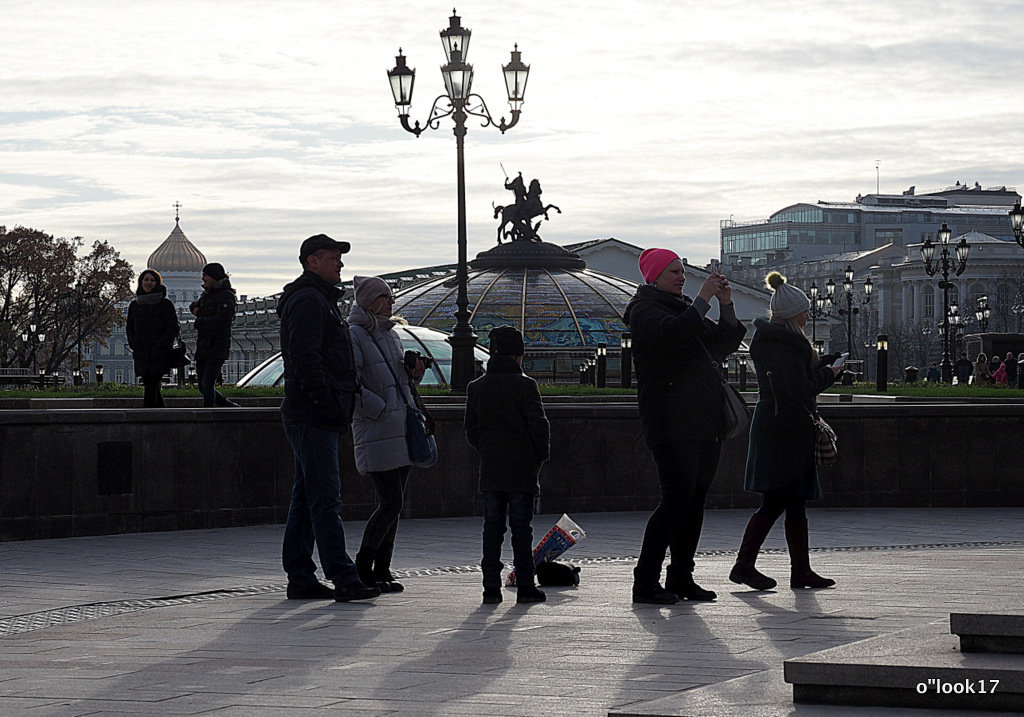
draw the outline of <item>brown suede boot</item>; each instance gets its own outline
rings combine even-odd
[[[809,563],[808,524],[807,520],[785,522],[785,532],[791,560],[791,588],[827,588],[835,585],[835,581],[818,575],[812,570]]]
[[[772,527],[774,522],[767,519],[759,512],[755,512],[749,520],[744,533],[736,562],[729,575],[731,581],[738,584],[744,584],[756,590],[769,590],[777,586],[777,581],[759,572],[755,567],[756,558],[761,547]]]

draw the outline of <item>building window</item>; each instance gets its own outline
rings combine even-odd
[[[935,315],[935,293],[930,285],[926,285],[927,287],[923,296],[923,317],[926,319],[934,319]]]
[[[891,243],[898,245],[902,245],[902,229],[876,229],[874,233],[874,247],[880,247]]]

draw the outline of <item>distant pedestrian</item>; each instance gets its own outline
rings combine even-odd
[[[480,457],[479,486],[484,498],[484,513],[481,567],[483,574],[483,603],[491,604],[501,603],[501,550],[507,522],[510,529],[517,589],[517,603],[533,603],[546,601],[546,594],[535,586],[532,524],[534,499],[539,492],[539,473],[542,465],[549,457],[549,426],[536,382],[522,372],[524,342],[521,333],[512,326],[500,326],[491,330],[486,374],[468,384],[465,420],[464,425],[468,442],[476,449]]]
[[[191,302],[190,311],[195,317],[196,340],[195,365],[199,388],[204,400],[204,407],[224,407],[237,405],[222,395],[215,387],[223,365],[230,353],[231,329],[236,307],[235,291],[231,286],[229,277],[220,263],[209,263],[203,267],[201,278],[204,291],[197,301]]]
[[[729,575],[730,580],[760,590],[774,589],[777,581],[757,571],[755,563],[759,550],[777,519],[785,512],[785,535],[790,555],[792,588],[827,588],[836,582],[817,574],[810,568],[806,500],[822,498],[815,462],[815,428],[816,396],[833,384],[842,369],[820,359],[803,332],[809,313],[810,302],[803,291],[787,282],[777,271],[767,275],[767,283],[773,292],[770,302],[770,321],[755,319],[756,331],[750,343],[750,355],[757,373],[759,396],[750,428],[744,486],[747,491],[763,494],[762,505],[751,517],[746,527],[736,561]]]
[[[929,367],[926,374],[926,382],[933,383],[937,383],[941,381],[941,373],[936,363],[932,362]]]
[[[151,268],[140,273],[135,299],[129,305],[126,323],[127,340],[133,355],[135,375],[142,378],[144,389],[143,408],[165,407],[161,390],[162,377],[171,369],[172,349],[175,340],[179,333],[179,325],[174,305],[166,296],[167,291],[160,274]]]
[[[639,268],[646,283],[640,286],[626,307],[624,317],[630,327],[637,376],[639,410],[648,445],[657,467],[661,498],[648,520],[634,575],[632,598],[634,603],[672,604],[681,599],[708,601],[717,598],[716,592],[702,588],[693,580],[694,559],[702,527],[706,495],[715,475],[726,433],[724,395],[718,364],[738,348],[747,328],[736,319],[729,281],[720,272],[712,272],[703,282],[694,300],[683,295],[685,267],[676,253],[667,249],[646,249],[639,258]],[[717,323],[706,318],[712,297],[717,297],[721,320]],[[671,556],[664,587],[659,583],[667,550]]]
[[[962,352],[955,365],[955,373],[959,385],[966,385],[969,383],[974,370],[974,364],[970,361],[966,352]]]
[[[988,364],[990,372],[994,375],[997,370],[999,366],[1002,362],[998,355],[994,352],[990,359]]]
[[[1007,387],[1008,383],[1008,371],[1004,362],[1000,362],[999,366],[993,374],[993,383],[999,387]]]
[[[1004,361],[1005,368],[1007,376],[1007,384],[1009,388],[1017,388],[1017,383],[1018,367],[1017,360],[1013,352],[1008,352]]]
[[[285,287],[276,309],[280,320],[280,340],[284,365],[285,395],[281,407],[284,429],[295,456],[295,474],[281,554],[288,579],[287,597],[293,599],[334,598],[337,602],[373,598],[381,594],[378,588],[363,584],[346,549],[343,523],[339,514],[341,503],[341,480],[338,449],[340,433],[349,429],[357,385],[349,328],[339,309],[342,254],[350,250],[350,244],[318,233],[302,242],[299,257],[304,273]],[[333,591],[318,581],[312,555],[316,545],[324,575],[335,586]]]
[[[973,369],[973,384],[977,386],[992,385],[992,372],[989,366],[987,355],[984,353],[979,353]]]
[[[366,523],[360,548],[354,559],[361,581],[368,585],[375,585],[383,592],[401,592],[405,587],[389,571],[411,463],[406,438],[407,406],[416,403],[415,383],[424,375],[424,365],[422,359],[407,367],[400,338],[394,328],[402,319],[392,316],[394,297],[389,286],[381,278],[357,276],[353,280],[355,303],[349,314],[355,369],[361,387],[356,398],[352,429],[356,467],[359,472],[370,477],[377,497],[377,507]]]

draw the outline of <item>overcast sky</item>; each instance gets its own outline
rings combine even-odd
[[[878,159],[882,192],[928,191],[955,183],[1023,186],[1024,104],[1019,97],[1024,68],[1020,37],[1024,3],[904,0],[717,2],[681,0],[476,2],[457,4],[464,26],[474,30],[467,59],[475,66],[474,87],[495,115],[509,115],[500,70],[516,42],[531,70],[521,122],[505,135],[471,121],[465,149],[470,257],[496,244],[491,205],[512,202],[500,168],[542,181],[545,201],[563,209],[540,229],[546,241],[565,243],[612,236],[639,246],[669,246],[699,265],[718,253],[720,219],[757,220],[795,201],[847,201],[875,190]],[[0,49],[0,224],[112,242],[137,270],[173,228],[174,202],[181,201],[181,228],[209,260],[224,263],[242,294],[271,294],[298,273],[297,248],[303,238],[319,231],[352,241],[345,277],[456,261],[456,149],[450,120],[416,138],[399,127],[385,74],[401,45],[417,75],[411,118],[423,120],[443,87],[439,70],[444,58],[437,32],[448,24],[451,4],[334,0],[323,2],[76,2],[72,0],[5,0]]]

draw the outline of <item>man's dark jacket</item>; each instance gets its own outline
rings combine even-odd
[[[226,277],[216,283],[212,289],[205,291],[193,305],[196,309],[195,322],[197,341],[195,356],[196,360],[226,360],[230,354],[231,328],[236,308],[235,292],[231,286],[229,279]]]
[[[649,446],[676,441],[712,441],[722,439],[726,432],[724,409],[724,392],[717,369],[701,345],[701,341],[716,361],[722,361],[739,347],[746,330],[742,322],[731,325],[724,321],[716,323],[701,316],[688,297],[675,295],[651,285],[641,285],[626,307],[624,318],[630,327],[634,362],[636,366],[640,415]]]
[[[284,364],[285,394],[281,409],[284,419],[335,431],[347,430],[351,418],[357,384],[348,324],[342,317],[338,305],[342,292],[312,272],[305,270],[300,277],[285,287],[277,307],[277,313],[280,318],[280,340]]]
[[[549,458],[549,427],[536,381],[524,375],[515,359],[507,356],[494,356],[488,362],[486,375],[468,384],[465,420],[465,429],[468,442],[476,448],[480,457],[479,487],[481,491],[505,491],[537,494],[539,490],[539,473],[542,463]]]
[[[745,489],[752,492],[781,491],[798,494],[808,500],[822,497],[815,462],[815,430],[812,415],[816,409],[816,396],[834,383],[836,376],[827,363],[818,360],[811,345],[804,336],[782,326],[759,318],[754,321],[755,333],[750,343],[750,355],[756,369],[759,397],[751,424],[745,474]]]

